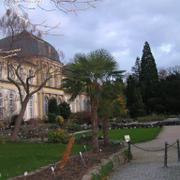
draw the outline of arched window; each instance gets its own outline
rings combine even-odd
[[[15,110],[15,102],[14,93],[11,91],[9,95],[9,111],[11,115]]]
[[[33,118],[34,114],[33,103],[33,97],[31,97],[29,101],[29,112],[30,118]]]
[[[0,94],[0,120],[4,119],[3,118],[3,96],[1,92]]]
[[[47,116],[48,112],[48,104],[49,100],[47,96],[45,96],[44,99],[44,112]]]

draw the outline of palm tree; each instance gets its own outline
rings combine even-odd
[[[65,73],[66,78],[63,81],[63,88],[65,92],[71,94],[71,99],[69,100],[72,100],[78,95],[82,93],[86,93],[89,98],[90,98],[91,112],[92,132],[93,134],[92,142],[93,146],[93,150],[96,152],[99,151],[98,134],[98,117],[97,112],[99,105],[99,101],[101,96],[103,83],[107,81],[112,74],[112,72],[116,70],[117,66],[117,64],[113,57],[105,50],[104,49],[100,49],[92,52],[87,55],[81,54],[79,54],[75,55],[74,62],[66,66]]]

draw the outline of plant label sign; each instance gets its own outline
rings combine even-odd
[[[130,135],[125,135],[124,138],[127,143],[131,141]]]

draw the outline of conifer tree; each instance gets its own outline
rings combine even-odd
[[[130,116],[132,117],[136,117],[144,115],[144,106],[142,98],[140,89],[134,76],[132,75],[130,75],[127,80],[126,97],[127,95],[127,106],[129,110]]]
[[[149,46],[148,42],[145,42],[144,48],[143,49],[143,53],[141,61],[141,66],[140,79],[141,91],[144,103],[145,104],[147,113],[151,113],[151,110],[149,106],[148,107],[148,103],[151,99],[156,97],[156,86],[158,82],[158,72],[156,66],[155,60],[151,51],[150,44]]]
[[[138,81],[139,81],[141,70],[141,61],[139,57],[137,57],[135,63],[135,64],[132,68],[132,70],[133,74],[132,74],[134,78]]]

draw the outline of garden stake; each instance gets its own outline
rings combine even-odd
[[[79,152],[81,160],[84,166],[85,168],[86,166],[86,164],[82,154],[82,152]]]

